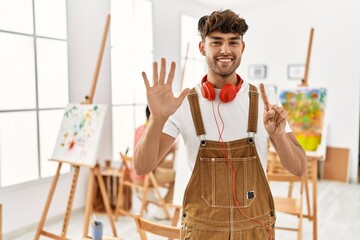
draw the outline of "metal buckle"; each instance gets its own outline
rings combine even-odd
[[[255,143],[254,139],[255,137],[255,133],[251,132],[248,132],[248,143],[250,144],[254,144]]]
[[[200,135],[202,136],[199,136],[201,146],[204,147],[206,146],[206,141],[204,135]]]

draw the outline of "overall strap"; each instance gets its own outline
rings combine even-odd
[[[256,133],[257,131],[258,113],[258,98],[259,94],[256,87],[254,85],[250,84],[249,85],[250,89],[249,90],[249,112],[248,127],[247,131],[252,133]]]
[[[189,101],[191,111],[194,124],[196,131],[197,136],[204,135],[205,133],[204,125],[203,122],[200,109],[199,103],[198,96],[196,92],[195,88],[192,88],[190,92],[187,97]]]

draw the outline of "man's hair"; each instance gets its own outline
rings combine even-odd
[[[205,37],[209,35],[210,33],[218,31],[222,33],[233,33],[237,34],[244,35],[247,30],[248,30],[248,26],[243,18],[239,17],[239,15],[228,9],[226,10],[214,11],[212,14],[201,17],[198,22],[198,31],[202,39],[205,40]]]
[[[147,105],[145,111],[146,115],[146,119],[149,120],[150,114],[151,114],[148,106]]]

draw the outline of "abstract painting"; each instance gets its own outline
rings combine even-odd
[[[55,160],[89,166],[95,166],[97,160],[99,148],[107,105],[91,104],[69,104],[66,108],[64,113],[62,122],[54,150],[53,155],[51,160]]]
[[[294,90],[283,90],[279,93],[279,97],[284,109],[288,112],[288,121],[296,138],[305,150],[310,151],[315,151],[321,142],[321,139],[324,128],[325,109],[327,93],[325,88],[303,88],[299,88]]]

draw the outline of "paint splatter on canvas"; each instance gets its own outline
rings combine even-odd
[[[325,88],[314,89],[304,88],[300,88],[295,90],[287,90],[281,91],[279,97],[284,109],[288,111],[288,120],[295,136],[304,149],[308,151],[315,151],[320,143],[324,125],[325,110],[327,93]]]
[[[69,104],[65,110],[61,126],[56,143],[52,158],[54,160],[85,165],[94,166],[96,163],[99,148],[99,144],[102,132],[103,124],[106,112],[106,105],[90,104],[92,105],[78,104]]]

